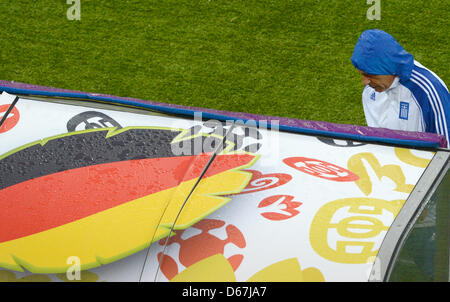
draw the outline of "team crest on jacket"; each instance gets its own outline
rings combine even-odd
[[[399,115],[399,119],[409,120],[408,119],[409,111],[409,103],[405,102],[400,102]]]

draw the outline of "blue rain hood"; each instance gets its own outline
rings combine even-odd
[[[352,64],[358,69],[368,74],[377,75],[397,75],[402,83],[410,79],[414,63],[414,57],[403,49],[404,48],[389,34],[379,29],[372,29],[363,32],[355,46],[353,54],[351,58]]]

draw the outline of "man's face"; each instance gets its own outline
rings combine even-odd
[[[382,92],[389,88],[392,84],[395,78],[395,75],[371,75],[364,72],[360,70],[358,70],[362,76],[362,81],[364,85],[368,85],[374,89],[378,92]]]

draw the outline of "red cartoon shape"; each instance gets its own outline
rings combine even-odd
[[[201,260],[216,254],[223,254],[225,246],[230,243],[235,245],[240,248],[244,248],[246,244],[245,238],[238,228],[231,224],[227,225],[225,229],[226,230],[227,238],[223,240],[209,233],[212,229],[222,228],[226,224],[223,220],[205,219],[192,226],[203,231],[199,234],[183,240],[181,237],[185,230],[177,231],[176,235],[170,238],[168,245],[175,243],[180,244],[179,257],[179,262],[186,267],[188,267]],[[164,255],[163,261],[161,268],[162,273],[170,280],[179,273],[176,261],[168,255]],[[242,254],[236,254],[227,259],[235,271],[238,268],[244,257]],[[164,245],[167,239],[161,239],[159,242],[160,245]],[[158,253],[158,260],[159,262],[163,253]]]
[[[274,195],[264,199],[259,203],[258,208],[266,208],[266,210],[272,210],[269,212],[265,212],[261,213],[262,216],[270,220],[285,220],[293,217],[300,213],[297,209],[302,203],[297,201],[293,201],[294,196],[286,195]]]
[[[4,122],[0,127],[0,133],[3,133],[8,131],[15,127],[19,121],[20,117],[19,111],[15,106],[8,115],[8,116]],[[9,104],[5,104],[7,105],[0,105],[0,121],[3,117],[3,116],[11,105]]]
[[[261,172],[254,170],[244,170],[252,173],[252,177],[249,183],[244,190],[239,193],[234,195],[251,193],[260,191],[274,188],[285,184],[293,178],[289,174],[281,173],[262,174]]]
[[[348,170],[333,164],[323,161],[316,159],[301,157],[291,157],[283,160],[284,163],[291,167],[300,171],[311,175],[329,180],[342,182],[347,181],[354,181],[359,179],[359,176]]]

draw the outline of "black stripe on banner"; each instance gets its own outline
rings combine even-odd
[[[20,149],[0,160],[0,189],[31,179],[67,170],[100,164],[131,160],[151,158],[180,156],[173,153],[171,149],[171,141],[181,132],[168,129],[132,128],[112,136],[106,137],[111,128],[104,128],[86,132],[75,132],[50,139],[43,146],[38,142],[24,149]]]

